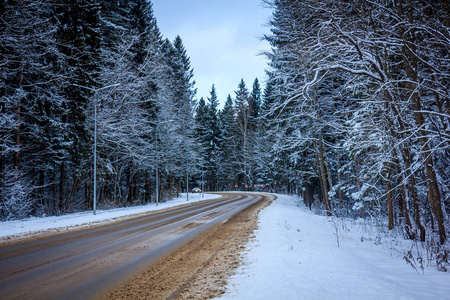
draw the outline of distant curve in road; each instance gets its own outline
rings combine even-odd
[[[0,248],[0,299],[87,299],[92,298],[122,282],[149,266],[153,262],[174,250],[208,229],[226,220],[235,214],[263,199],[261,195],[250,193],[223,193],[221,198],[199,202],[186,206],[178,207],[118,222],[81,231],[46,237],[29,242],[24,242]]]

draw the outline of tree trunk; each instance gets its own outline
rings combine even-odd
[[[407,204],[407,193],[405,184],[403,183],[402,186],[402,194],[401,201],[399,205],[401,210],[401,212],[405,220],[405,230],[407,235],[409,239],[414,240],[416,235],[414,231],[412,231],[412,224],[410,219],[409,212]],[[403,178],[403,182],[404,182],[405,182],[405,178]]]
[[[354,168],[355,176],[356,183],[358,192],[362,191],[361,190],[361,187],[358,173],[357,162],[356,155],[353,155]],[[363,218],[364,216],[364,211],[362,207],[361,206],[360,213],[360,217]]]
[[[413,201],[414,213],[414,220],[420,231],[420,239],[423,243],[425,241],[426,233],[425,228],[421,222],[420,217],[420,211],[418,195],[417,193],[416,182],[414,173],[412,173],[411,168],[411,155],[408,149],[404,147],[403,151],[405,156],[406,172],[410,182],[409,187]]]
[[[65,176],[65,166],[64,162],[60,165],[59,192],[59,210],[64,212],[65,211],[64,198],[64,190],[65,180],[64,182]]]
[[[406,85],[410,93],[410,98],[412,102],[412,107],[414,111],[414,117],[418,131],[418,138],[422,148],[421,154],[424,160],[424,165],[428,182],[427,182],[430,205],[438,225],[440,239],[440,243],[444,244],[447,238],[444,224],[444,220],[441,202],[441,198],[436,176],[433,159],[429,146],[428,139],[424,130],[425,119],[421,112],[422,108],[421,97],[417,90],[417,86],[419,85],[418,64],[417,57],[415,56],[416,48],[415,42],[417,39],[414,31],[409,30],[407,33],[403,32],[405,36],[405,41],[409,47],[403,46],[402,49],[406,75],[409,80]],[[410,23],[414,22],[412,13],[413,11],[413,3],[407,0],[408,8],[406,13]],[[398,7],[402,16],[404,12],[402,7]]]
[[[340,165],[339,158],[337,155],[337,177],[339,188],[338,188],[339,206],[342,210],[343,206],[343,204],[342,191],[340,187],[341,179],[341,175],[340,170],[341,166]]]
[[[51,173],[53,173],[52,188],[52,210],[53,210],[55,214],[59,214],[59,197],[57,197],[57,171],[56,173],[57,168],[56,164],[52,164],[54,165],[54,170],[56,170]]]
[[[333,185],[332,181],[331,174],[328,162],[324,156],[325,165],[327,174],[327,177],[329,185],[329,190],[331,190],[333,189]],[[333,210],[335,205],[334,196],[333,199],[329,199],[330,204],[330,208]]]
[[[151,178],[150,173],[145,173],[144,193],[144,204],[148,204],[150,202],[151,190],[150,184],[151,180]]]
[[[409,82],[408,86],[412,94],[411,98],[413,102],[414,113],[416,124],[419,129],[419,140],[422,147],[422,151],[421,154],[424,160],[424,166],[426,171],[428,191],[428,195],[430,200],[430,203],[433,213],[438,224],[440,239],[440,243],[444,244],[447,238],[444,223],[444,218],[441,203],[441,198],[436,175],[434,168],[434,163],[426,133],[423,129],[425,121],[422,113],[420,112],[422,108],[420,97],[416,90],[415,84]],[[407,74],[412,77],[413,81],[417,83],[417,78],[416,74],[412,72],[412,68],[407,68]]]
[[[401,155],[405,164],[406,169],[405,171],[407,175],[406,178],[409,178],[409,184],[408,186],[413,200],[414,212],[414,220],[420,231],[420,240],[425,242],[426,232],[425,228],[420,220],[419,198],[418,197],[416,185],[415,175],[412,171],[411,160],[412,162],[412,157],[410,152],[408,143],[405,141],[401,150]],[[406,132],[405,125],[403,121],[400,117],[398,110],[394,104],[391,106],[392,110],[396,116],[400,132]],[[400,139],[406,140],[404,136],[400,134]],[[394,136],[395,134],[392,130],[391,135]]]
[[[432,156],[429,154],[425,161],[427,178],[428,178],[428,193],[430,200],[431,207],[435,216],[438,226],[440,238],[440,243],[444,244],[447,238],[445,229],[444,224],[444,219],[441,202],[440,192],[437,183],[436,173],[434,172]],[[425,152],[423,155],[426,156]]]
[[[116,159],[116,161],[114,169],[114,179],[112,195],[112,201],[115,206],[117,203],[117,193],[118,175],[118,159]]]
[[[318,153],[319,157],[320,179],[322,187],[322,189],[323,197],[328,216],[332,216],[332,212],[329,199],[328,196],[328,191],[326,177],[325,165],[323,149],[323,138],[321,130],[319,133],[319,149]]]
[[[46,200],[45,197],[45,171],[43,170],[37,170],[37,172],[39,175],[39,188],[38,192],[39,196],[42,200],[41,201],[41,205]],[[42,206],[48,208],[48,204],[49,203],[45,203],[46,204]],[[51,215],[51,211],[48,209],[47,214],[50,215]],[[0,173],[1,171],[1,160],[0,162]]]
[[[101,179],[100,182],[100,186],[101,186],[99,194],[99,199],[98,197],[97,206],[100,203],[105,203],[105,195],[106,185],[105,180]]]
[[[387,194],[387,198],[388,218],[388,229],[391,230],[394,228],[394,221],[393,204],[392,187],[390,179],[391,175],[391,170],[392,170],[388,165],[390,164],[387,162],[384,163],[386,170],[385,179]]]
[[[20,97],[18,101],[16,110],[17,118],[17,122],[15,136],[15,143],[16,147],[14,155],[14,167],[17,169],[19,166],[20,146],[21,117],[21,113],[22,97]],[[21,89],[23,85],[23,57],[22,59],[22,64],[20,69],[19,78],[19,89]]]

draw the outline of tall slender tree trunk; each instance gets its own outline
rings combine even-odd
[[[20,96],[18,100],[17,107],[16,106],[17,122],[15,136],[15,145],[16,147],[14,155],[14,167],[17,169],[19,166],[20,146],[21,121],[21,114],[22,96]],[[21,59],[21,66],[19,74],[19,89],[21,89],[23,85],[23,56]]]
[[[440,243],[444,244],[447,238],[444,223],[444,218],[442,208],[440,192],[437,184],[437,180],[435,172],[433,166],[434,166],[432,157],[428,149],[427,149],[423,156],[427,155],[427,158],[425,160],[426,169],[426,173],[428,181],[428,195],[430,200],[430,204],[436,219],[438,226],[440,238]]]
[[[408,200],[406,185],[402,183],[402,194],[400,206],[402,214],[404,218],[405,222],[405,230],[408,236],[408,238],[414,240],[415,238],[415,233],[412,229],[412,224],[410,218],[407,198]],[[403,178],[403,183],[405,180],[405,178]]]
[[[438,225],[440,239],[440,243],[444,244],[447,238],[444,223],[444,218],[442,209],[441,198],[436,175],[434,168],[434,163],[428,139],[424,130],[425,121],[421,110],[422,108],[420,96],[416,90],[416,87],[414,83],[409,83],[408,86],[411,93],[411,97],[413,105],[416,126],[420,129],[418,130],[419,136],[419,141],[422,147],[421,154],[424,160],[424,166],[426,171],[428,192],[430,203],[430,205]],[[418,82],[417,72],[412,71],[416,68],[411,68],[408,64],[407,70],[407,74],[414,82]],[[410,54],[410,61],[414,59],[412,54]]]
[[[320,178],[321,180],[322,190],[325,206],[327,211],[327,215],[330,216],[332,215],[332,212],[329,199],[328,196],[328,192],[326,174],[326,170],[324,158],[323,139],[322,131],[320,129],[319,136],[318,154],[319,158]]]
[[[415,42],[417,38],[414,31],[410,30],[402,32],[405,39],[406,45],[402,47],[403,59],[406,75],[409,79],[406,85],[410,93],[415,122],[418,129],[418,138],[422,148],[421,154],[424,160],[424,166],[426,173],[429,201],[439,229],[440,243],[444,244],[447,238],[444,223],[444,218],[442,209],[441,198],[434,166],[433,158],[430,151],[428,139],[424,130],[425,120],[421,112],[422,108],[421,98],[417,88],[419,84],[419,67],[418,60],[415,54],[417,49]],[[410,24],[414,23],[413,8],[414,3],[410,0],[406,0],[407,7],[406,14],[402,6],[402,0],[396,5],[399,13],[407,18]]]
[[[74,176],[75,178],[69,193],[66,196],[66,201],[72,201],[74,198],[77,190],[79,190],[79,187],[81,182],[81,178],[78,174],[78,176]]]
[[[420,211],[419,202],[416,185],[416,181],[415,174],[412,172],[411,167],[411,160],[412,158],[409,149],[405,148],[403,150],[405,157],[405,161],[407,178],[409,178],[409,190],[410,190],[413,202],[414,212],[414,220],[420,231],[420,239],[423,243],[425,241],[426,233],[425,228],[421,222],[420,217]]]
[[[333,189],[333,185],[332,181],[331,174],[328,162],[325,156],[324,157],[325,167],[327,174],[327,176],[329,187],[328,189],[331,190]],[[329,199],[330,204],[330,208],[333,209],[334,209],[335,204],[334,197],[333,199]]]
[[[37,170],[37,172],[39,175],[39,188],[38,192],[39,196],[42,200],[41,199],[41,204],[45,204],[43,202],[46,200],[45,195],[45,171],[43,170]],[[49,215],[51,215],[51,211],[49,209],[47,213]],[[44,207],[48,207],[48,203],[45,203],[46,204],[42,206]],[[1,171],[1,160],[0,162],[0,173]]]
[[[150,199],[151,193],[151,177],[150,173],[145,173],[145,178],[144,191],[145,189],[144,196],[144,204],[146,204],[150,202],[151,198]]]
[[[354,170],[355,174],[355,179],[357,187],[358,193],[361,189],[361,186],[359,178],[359,173],[358,168],[356,155],[353,155]]]
[[[393,200],[392,185],[390,180],[392,168],[391,170],[390,163],[387,162],[384,163],[386,169],[385,178],[387,196],[387,200],[388,218],[388,229],[391,230],[394,228],[394,217],[393,204]]]
[[[356,155],[353,154],[353,160],[354,166],[355,178],[358,192],[360,192],[361,191],[361,187],[359,178],[357,164],[357,160]],[[364,211],[363,207],[361,207],[360,211],[360,215],[362,219],[364,216]]]
[[[117,203],[117,193],[118,177],[118,162],[116,162],[116,165],[114,177],[114,181],[113,196],[113,202],[115,206]]]
[[[399,154],[403,160],[405,164],[406,170],[403,171],[406,172],[406,178],[410,180],[408,185],[411,196],[413,200],[414,214],[414,220],[416,224],[420,231],[420,240],[425,242],[426,232],[425,228],[421,222],[420,217],[420,213],[419,200],[417,192],[415,175],[412,171],[411,163],[412,159],[411,153],[409,150],[409,145],[406,141],[404,136],[400,134],[400,139],[405,140],[402,145],[401,154]],[[391,108],[396,117],[400,131],[401,132],[406,132],[405,124],[401,118],[398,110],[394,103],[393,105],[392,103]],[[394,132],[391,128],[391,135],[395,136]]]
[[[91,184],[87,181],[85,181],[85,206],[88,210],[90,207],[90,199],[91,197],[90,198],[91,192],[90,194],[91,188]]]
[[[342,210],[343,206],[343,202],[342,191],[340,187],[341,179],[341,175],[340,168],[341,168],[338,155],[337,156],[336,158],[337,162],[337,177],[339,188],[338,188],[339,206]]]
[[[52,190],[53,194],[52,197],[53,205],[52,203],[52,208],[55,212],[59,214],[59,197],[57,197],[57,166],[54,162],[53,166],[55,171],[53,173]]]
[[[132,179],[131,168],[128,167],[128,170],[126,171],[127,177],[127,183],[128,187],[127,196],[124,200],[122,204],[123,207],[126,207],[127,205],[127,203],[131,203],[132,201]]]
[[[60,165],[59,192],[59,210],[61,211],[65,211],[64,198],[64,194],[65,176],[65,166],[64,162]]]

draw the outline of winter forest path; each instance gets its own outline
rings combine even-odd
[[[150,269],[157,264],[162,265],[169,257],[180,253],[202,239],[221,228],[218,224],[229,223],[239,215],[267,200],[267,196],[255,194],[235,193],[224,193],[223,197],[190,205],[178,207],[128,220],[86,230],[68,233],[0,247],[0,299],[87,299],[99,296],[103,293]],[[172,286],[175,290],[167,290],[168,286],[163,286],[158,297],[168,298],[163,291],[177,295],[179,286]],[[180,260],[195,260],[195,251],[186,253]],[[172,279],[169,283],[176,284]],[[191,267],[190,270],[199,270]],[[206,239],[211,241],[211,236]]]

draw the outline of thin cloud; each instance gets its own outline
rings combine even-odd
[[[257,76],[262,82],[265,78],[266,60],[259,53],[270,48],[267,42],[261,42],[260,37],[269,30],[264,25],[267,21],[271,12],[261,7],[260,0],[253,0],[239,1],[235,0],[223,1],[210,1],[200,0],[192,1],[159,0],[153,1],[155,14],[163,35],[172,40],[177,35],[181,36],[191,60],[198,91],[197,96],[207,98],[211,89],[212,84],[215,84],[220,103],[224,103],[228,94],[233,96],[239,82],[243,77],[249,89]]]

